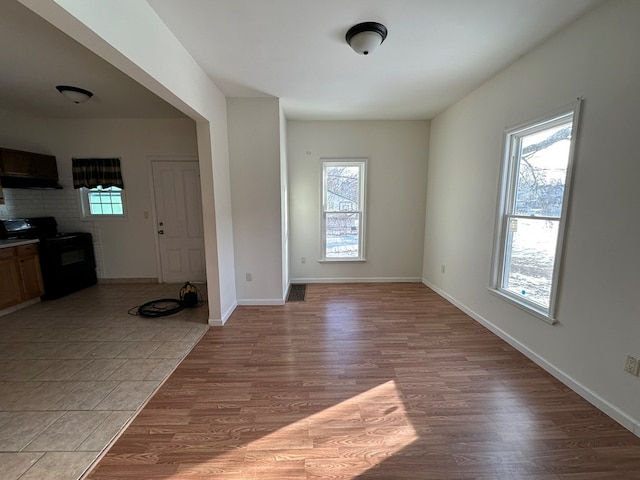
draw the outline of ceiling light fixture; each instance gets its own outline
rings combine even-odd
[[[382,24],[375,22],[365,22],[353,26],[346,32],[346,41],[356,53],[363,55],[367,55],[378,47],[387,37],[387,28]]]
[[[93,96],[93,93],[87,90],[77,87],[64,85],[60,85],[55,87],[61,94],[71,101],[77,104],[86,102],[88,100]]]

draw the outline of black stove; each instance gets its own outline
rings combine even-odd
[[[0,239],[38,239],[39,257],[45,292],[42,299],[55,299],[97,283],[95,258],[91,233],[81,232],[61,233],[57,231],[57,223],[54,217],[30,217],[4,220],[0,220]]]

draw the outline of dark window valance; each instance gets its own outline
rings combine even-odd
[[[82,187],[89,188],[95,188],[101,185],[103,188],[114,187],[124,188],[121,171],[119,158],[92,158],[82,159],[72,158],[72,164],[73,182],[75,190]]]

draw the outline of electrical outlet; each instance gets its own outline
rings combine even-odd
[[[250,273],[246,273],[246,281],[252,281],[252,274]]]
[[[630,355],[627,355],[624,370],[634,376],[639,376],[640,372],[640,363],[639,359]]]

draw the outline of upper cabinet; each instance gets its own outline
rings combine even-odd
[[[61,188],[58,183],[58,174],[56,160],[55,156],[34,153],[2,148],[0,148],[0,181],[4,188]]]

